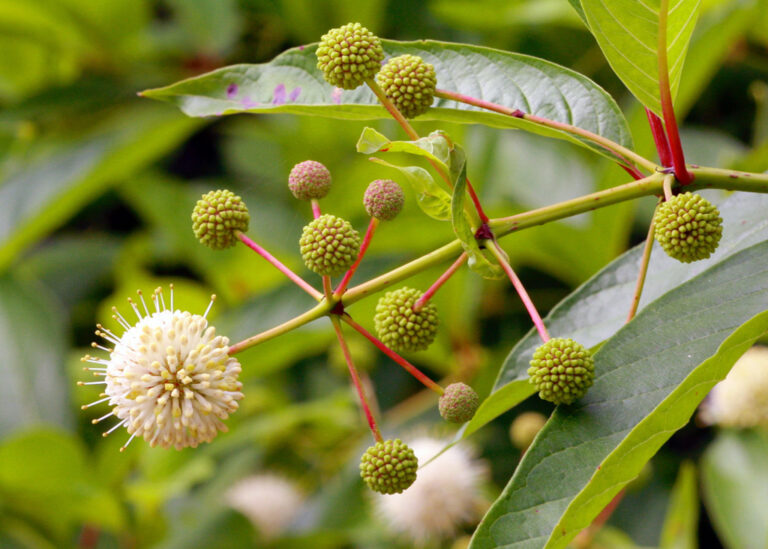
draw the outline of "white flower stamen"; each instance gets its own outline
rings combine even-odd
[[[216,335],[214,327],[209,327],[206,317],[213,303],[213,296],[203,316],[166,308],[162,291],[158,288],[152,296],[156,311],[150,314],[141,292],[137,292],[147,314],[143,317],[134,301],[128,300],[139,321],[131,327],[117,311],[114,317],[125,330],[121,338],[99,324],[96,334],[115,345],[113,350],[94,343],[95,348],[110,352],[109,360],[99,359],[86,355],[83,361],[102,365],[106,368],[85,368],[97,375],[105,375],[105,381],[79,382],[80,385],[105,384],[106,397],[83,407],[83,409],[107,400],[114,407],[111,413],[93,422],[98,422],[114,414],[120,421],[106,432],[104,437],[123,425],[131,436],[122,451],[136,435],[142,436],[153,446],[182,448],[210,441],[221,431],[227,431],[223,421],[238,408],[238,401],[243,397],[238,376],[241,370],[239,362],[228,354],[229,338]],[[169,304],[173,307],[173,288]]]

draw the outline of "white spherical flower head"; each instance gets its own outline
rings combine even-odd
[[[715,386],[701,405],[699,418],[705,423],[731,427],[746,428],[761,426],[768,426],[768,347],[753,347],[746,352],[734,365],[724,380]]]
[[[390,529],[406,537],[412,544],[423,545],[452,536],[458,529],[478,519],[482,511],[483,500],[480,494],[481,485],[488,472],[483,462],[473,458],[470,452],[462,447],[454,446],[429,463],[426,462],[445,447],[445,442],[429,437],[420,437],[409,443],[420,463],[428,463],[419,469],[416,480],[407,490],[399,494],[376,496],[375,502],[380,514]]]
[[[133,326],[113,307],[114,317],[125,330],[121,337],[99,325],[96,334],[112,344],[113,349],[93,343],[94,347],[110,353],[108,360],[86,356],[82,360],[99,365],[88,369],[105,380],[91,383],[105,385],[103,398],[82,408],[106,401],[113,407],[111,412],[93,422],[96,423],[113,415],[120,421],[106,432],[105,436],[123,425],[131,436],[123,449],[137,436],[141,436],[152,446],[180,449],[213,440],[218,432],[228,430],[222,421],[238,409],[238,402],[243,396],[238,378],[241,368],[238,361],[228,355],[229,338],[216,335],[214,327],[208,325],[206,317],[214,298],[202,316],[173,309],[173,290],[171,286],[170,308],[166,308],[162,291],[158,288],[152,296],[155,310],[151,314],[139,291],[144,313],[129,299],[138,320]]]
[[[303,496],[296,486],[290,481],[274,474],[265,473],[245,478],[234,485],[225,493],[224,500],[231,507],[246,516],[265,539],[273,539],[283,532],[295,517],[303,501]]]

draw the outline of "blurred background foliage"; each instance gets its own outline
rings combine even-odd
[[[287,193],[287,173],[296,162],[315,158],[331,168],[335,184],[322,208],[349,219],[362,232],[367,222],[360,200],[369,181],[394,175],[354,152],[363,124],[275,115],[188,120],[173,107],[137,98],[136,92],[233,63],[266,61],[287,47],[315,41],[329,28],[357,20],[381,36],[406,40],[426,38],[479,44],[543,57],[583,72],[611,92],[628,116],[639,153],[653,154],[644,113],[609,70],[597,46],[566,0],[433,0],[421,3],[389,0],[0,0],[0,329],[0,546],[16,548],[81,547],[218,547],[265,546],[251,523],[222,503],[222,493],[238,479],[258,471],[274,471],[296,482],[308,498],[285,537],[269,542],[276,547],[408,547],[411,543],[389,533],[373,511],[356,473],[359,454],[370,439],[324,320],[242,353],[244,393],[241,410],[228,421],[231,431],[206,446],[179,452],[148,448],[140,439],[118,454],[127,437],[122,428],[105,439],[91,421],[106,411],[98,405],[81,413],[79,406],[97,399],[98,389],[75,387],[96,321],[109,325],[110,308],[136,292],[174,283],[178,306],[201,313],[212,292],[219,296],[211,316],[219,331],[236,341],[303,312],[311,300],[243,246],[217,254],[196,243],[188,219],[197,197],[213,188],[226,187],[243,196],[252,214],[251,236],[291,267],[308,276],[298,256],[297,240],[311,212]],[[700,22],[691,44],[678,100],[679,114],[685,117],[683,141],[690,161],[759,171],[768,170],[768,0],[704,0]],[[508,215],[625,182],[627,175],[604,160],[566,143],[479,126],[440,126],[467,149],[470,175],[492,215]],[[482,280],[462,270],[436,298],[443,328],[436,344],[412,359],[435,378],[465,379],[486,395],[505,354],[531,326],[519,301],[505,282]],[[644,235],[654,202],[651,198],[528,230],[505,239],[504,245],[543,312]],[[699,457],[716,433],[690,426],[674,436],[653,462],[653,474],[619,506],[610,523],[629,534],[620,543],[656,546],[680,461]],[[434,398],[394,365],[360,343],[359,360],[367,363],[387,432],[404,438],[415,431],[450,437],[438,420]],[[355,280],[359,282],[450,240],[450,226],[424,217],[411,197],[399,220],[382,226]],[[485,488],[490,502],[508,480],[519,458],[506,433],[516,409],[485,428],[471,440],[492,471]],[[733,452],[758,452],[766,441],[729,433],[708,456],[709,479]],[[375,297],[353,305],[350,314],[371,329]],[[426,289],[443,267],[417,275],[408,285]],[[700,534],[718,548],[705,509]],[[374,127],[393,137],[403,138],[394,123],[378,122]],[[768,477],[768,462],[755,459],[752,474]],[[547,412],[538,399],[520,407]],[[422,122],[420,133],[437,128]],[[633,515],[642,505],[643,521]]]

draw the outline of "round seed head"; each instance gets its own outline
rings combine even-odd
[[[454,423],[463,423],[469,421],[474,415],[480,403],[479,397],[475,391],[469,386],[460,382],[448,385],[439,400],[439,410],[441,417],[447,421]]]
[[[303,260],[309,269],[322,276],[332,276],[340,274],[347,270],[354,262],[358,255],[361,243],[359,234],[348,221],[326,213],[304,227],[300,242],[300,248]]]
[[[354,89],[363,84],[366,79],[373,78],[380,69],[384,54],[379,38],[359,23],[350,23],[341,27],[329,30],[327,34],[323,35],[316,51],[318,61],[317,66],[323,73],[325,80],[334,86],[345,89]]]
[[[389,180],[374,180],[367,188],[364,194],[363,203],[366,211],[370,216],[380,220],[388,221],[394,219],[400,212],[404,204],[405,197],[402,189],[396,182]]]
[[[384,494],[390,494],[401,493],[410,486],[416,479],[416,472],[418,468],[418,461],[412,449],[398,439],[378,442],[364,453],[361,459],[360,468],[361,477],[372,490]]]
[[[290,172],[288,182],[289,188],[296,199],[303,200],[319,199],[326,196],[330,190],[331,186],[331,175],[328,169],[324,165],[319,162],[308,160],[295,165]]]
[[[545,416],[537,412],[524,412],[516,417],[510,427],[510,438],[514,446],[522,451],[528,448],[538,433],[545,424],[547,420]]]
[[[540,398],[556,404],[570,404],[575,400],[583,396],[594,381],[594,361],[589,350],[571,339],[561,338],[553,338],[539,347],[535,351],[528,370],[530,384],[534,384],[539,393]]]
[[[387,293],[378,300],[374,320],[375,328],[379,338],[382,342],[396,352],[425,350],[433,341],[437,332],[438,320],[437,309],[431,302],[427,302],[418,312],[414,311],[413,307],[417,300],[424,294],[420,291],[406,286],[397,290]]]
[[[209,247],[216,250],[223,249],[234,246],[237,241],[235,231],[247,231],[249,223],[249,214],[246,206],[240,197],[228,190],[215,190],[204,195],[197,202],[193,210],[191,218],[193,222],[193,232],[200,242]]]
[[[432,104],[437,82],[434,67],[419,57],[407,54],[389,59],[377,76],[377,82],[389,98],[406,118],[413,118],[427,111]]]
[[[655,216],[655,238],[669,256],[686,263],[708,258],[716,250],[722,234],[722,219],[717,208],[698,194],[688,193],[683,193],[661,204],[658,209]]]

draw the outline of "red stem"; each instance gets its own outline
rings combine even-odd
[[[489,218],[484,211],[477,195],[468,177],[466,179],[467,189],[472,200],[476,210],[480,218],[482,224],[488,224]]]
[[[610,152],[623,165],[631,166],[631,163],[625,155],[605,145],[604,138],[589,131],[572,125],[552,120],[523,112],[519,109],[512,109],[498,104],[455,92],[439,89],[437,89],[435,96],[444,98],[471,105],[501,114],[525,120],[585,137]],[[626,154],[632,154],[628,149]]]
[[[534,304],[521,281],[504,257],[497,243],[493,241],[486,241],[488,248],[495,256],[506,273],[522,301],[538,332],[543,342],[547,342],[550,338],[545,325]]]
[[[440,385],[433,381],[405,359],[389,348],[382,342],[357,323],[347,314],[341,318],[348,324],[362,335],[368,339],[379,349],[385,354],[397,363],[427,387],[439,394],[442,395],[444,391]]]
[[[664,167],[671,167],[672,163],[671,152],[668,140],[661,119],[652,111],[646,107],[645,109],[648,120],[660,161],[661,165]]]
[[[303,279],[291,270],[267,251],[240,231],[236,231],[236,235],[242,242],[261,256],[286,276],[318,301],[322,299],[323,295],[314,288]]]
[[[459,268],[467,259],[467,255],[465,251],[459,257],[437,280],[414,304],[413,308],[416,312],[420,311],[429,300],[437,291]]]
[[[360,401],[370,429],[374,437],[377,442],[382,442],[383,438],[378,427],[371,411],[363,388],[357,370],[354,365],[351,355],[343,335],[340,324],[338,320],[338,316],[332,315],[331,319],[344,356],[348,366],[349,371]]]
[[[379,222],[377,218],[371,218],[370,222],[365,235],[357,258],[351,267],[345,274],[342,280],[333,293],[337,296],[342,295],[347,288],[363,257],[369,246]]]
[[[314,219],[318,218],[322,215],[319,203],[317,199],[312,199],[311,202],[312,210]]]
[[[623,164],[619,163],[620,167],[626,171],[633,179],[638,180],[642,179],[645,177],[636,167]]]
[[[669,79],[667,53],[667,21],[669,0],[661,0],[660,9],[658,52],[659,83],[661,107],[665,125],[667,132],[672,159],[672,164],[677,180],[684,185],[693,181],[693,176],[687,169],[674,110]]]

